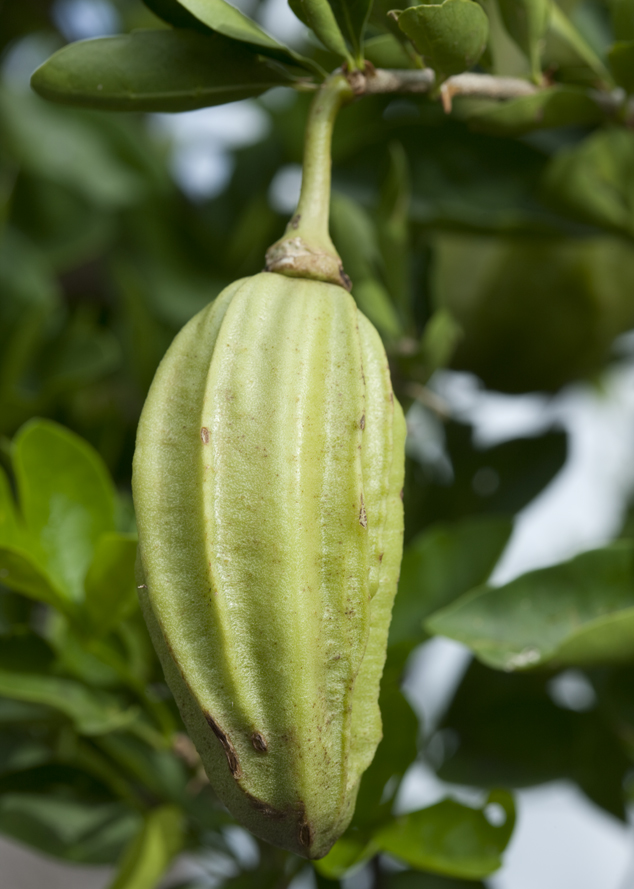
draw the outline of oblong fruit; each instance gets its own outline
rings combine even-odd
[[[350,821],[361,774],[370,762],[381,736],[378,690],[402,548],[403,415],[392,393],[385,353],[377,333],[342,287],[264,273],[236,282],[189,322],[175,339],[158,370],[141,417],[134,463],[133,490],[139,530],[142,605],[167,678],[215,791],[239,822],[267,841],[309,858],[323,857]]]

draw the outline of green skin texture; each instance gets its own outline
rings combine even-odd
[[[141,603],[167,679],[216,793],[239,822],[267,842],[314,860],[325,855],[350,822],[362,773],[369,765],[382,735],[378,693],[402,551],[405,421],[392,392],[387,361],[379,335],[343,288],[331,284],[264,273],[234,283],[180,331],[159,367],[140,420],[134,464],[133,489],[139,532]]]

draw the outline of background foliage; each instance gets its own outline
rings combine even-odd
[[[612,360],[614,338],[634,325],[634,133],[622,125],[628,105],[605,113],[587,90],[633,87],[634,8],[629,0],[564,0],[542,45],[541,60],[552,86],[529,101],[455,100],[451,116],[429,97],[368,96],[343,111],[335,134],[332,234],[355,286],[354,296],[386,340],[397,395],[407,409],[414,404],[443,445],[443,464],[411,438],[405,492],[406,548],[381,696],[385,737],[363,782],[353,826],[314,873],[319,887],[334,886],[357,863],[371,860],[376,889],[456,889],[477,883],[497,868],[514,824],[512,789],[565,776],[605,810],[623,819],[634,752],[634,564],[631,537],[493,590],[486,583],[510,536],[514,515],[541,492],[566,461],[566,435],[558,428],[485,449],[475,446],[470,426],[446,415],[426,383],[442,367],[471,371],[489,388],[509,393],[556,392],[573,380],[598,379]],[[167,149],[142,114],[103,113],[47,104],[10,76],[16,57],[30,47],[39,62],[65,41],[60,2],[0,3],[0,33],[5,71],[0,97],[0,832],[47,854],[73,862],[118,864],[111,889],[152,889],[181,849],[209,852],[225,886],[286,886],[305,863],[260,844],[249,860],[230,840],[230,819],[207,785],[165,686],[138,610],[133,575],[135,541],[129,477],[137,418],[157,363],[178,328],[234,279],[260,271],[265,249],[282,234],[286,219],[269,197],[277,174],[300,162],[308,95],[297,93],[263,102],[272,125],[257,143],[237,151],[227,187],[212,199],[191,199],[171,177]],[[293,56],[231,19],[215,46],[240,39],[242,92],[222,93],[219,101],[251,95],[362,52],[359,40],[370,7],[332,4],[336,20]],[[439,727],[422,726],[399,689],[412,651],[435,633],[459,639],[476,655]],[[417,758],[434,767],[446,782],[482,789],[471,806],[450,797],[427,809],[395,817],[393,807],[405,771]],[[505,4],[484,0],[492,34],[480,65],[496,74],[530,76],[535,47],[513,42]],[[199,39],[214,39],[184,2],[117,0],[123,30],[165,27],[150,10],[190,30],[184,38],[191,63]],[[580,714],[557,706],[548,692],[551,679],[569,666],[582,669],[598,695],[596,708]],[[394,67],[411,64],[410,45],[398,43],[379,1],[367,27],[366,57]],[[273,61],[265,77],[251,46]],[[307,21],[310,3],[292,8]]]

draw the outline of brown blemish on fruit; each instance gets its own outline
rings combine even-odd
[[[300,845],[307,849],[310,847],[313,839],[313,830],[309,822],[304,820],[299,822],[298,838]]]
[[[275,808],[269,804],[245,791],[244,790],[245,795],[249,802],[261,815],[270,820],[280,821],[286,819],[289,813]]]
[[[343,268],[343,266],[339,266],[339,273],[341,281],[343,288],[350,292],[352,289],[352,282],[350,278],[346,273]]]
[[[361,494],[360,506],[359,517],[359,524],[365,529],[367,529],[367,516],[365,507],[364,502],[363,495]]]
[[[268,745],[266,740],[262,734],[258,732],[253,732],[251,736],[251,741],[254,748],[257,752],[265,753],[268,749]]]
[[[382,562],[384,553],[380,553],[379,558],[379,562]]]
[[[360,422],[360,427],[362,431],[365,429],[365,415],[366,414],[362,415]]]
[[[400,498],[403,502],[404,496],[404,491],[403,487],[400,491]]]
[[[238,758],[234,747],[227,735],[222,730],[210,714],[205,712],[205,717],[212,730],[220,742],[225,753],[230,770],[234,778],[239,778],[242,773]]]
[[[290,226],[291,228],[296,229],[300,226],[299,225],[301,218],[301,214],[297,214],[291,219]]]
[[[203,444],[208,444],[210,439],[209,431],[206,427],[202,427],[201,430],[200,434]]]

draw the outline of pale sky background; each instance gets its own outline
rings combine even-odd
[[[556,562],[610,540],[619,527],[628,497],[634,490],[634,352],[631,339],[624,338],[622,363],[605,376],[601,392],[586,385],[571,386],[552,399],[533,395],[514,397],[484,392],[473,376],[442,372],[431,383],[455,416],[474,424],[476,440],[484,446],[522,435],[536,434],[556,423],[569,433],[569,460],[564,468],[543,493],[519,515],[513,537],[494,574],[494,581],[501,584],[528,570]],[[487,882],[488,889],[630,889],[634,884],[634,831],[589,802],[571,783],[557,782],[517,792],[518,823],[501,870]],[[179,115],[154,115],[151,125],[158,138],[170,141],[173,176],[193,199],[220,194],[232,172],[231,150],[258,141],[272,124],[265,106],[247,101]],[[469,652],[454,642],[437,637],[416,652],[405,692],[428,726],[440,719],[470,660]],[[69,867],[51,862],[0,838],[0,868],[13,876],[10,889],[104,889],[110,878],[109,869]],[[115,33],[121,28],[116,11],[107,0],[59,0],[56,19],[69,40]],[[410,769],[398,800],[401,812],[429,805],[449,793],[465,800],[474,799],[474,790],[444,786],[430,769],[419,763]],[[282,0],[268,0],[261,9],[260,23],[282,40],[295,43],[305,31]],[[593,693],[581,675],[569,670],[552,686],[553,699],[561,705],[583,710],[593,706]],[[41,61],[42,49],[30,38],[18,45],[4,63],[4,77],[17,85],[27,83],[30,72]],[[294,209],[301,178],[301,168],[290,165],[279,172],[268,195],[274,208],[289,213]],[[181,861],[178,871],[208,876],[203,885],[211,886],[209,864]],[[346,889],[368,889],[368,875],[362,871],[346,880]],[[244,832],[236,829],[233,836],[246,859],[254,853]],[[306,874],[293,883],[293,889],[310,889],[313,880]],[[277,91],[267,101],[289,101]],[[411,417],[413,435],[421,424]],[[249,2],[235,3],[248,12]]]

